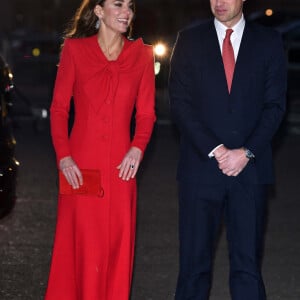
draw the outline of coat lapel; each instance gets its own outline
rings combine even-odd
[[[247,79],[249,76],[249,70],[251,70],[251,60],[252,62],[251,56],[253,52],[250,46],[254,44],[254,37],[248,24],[246,23],[237,58],[235,68],[233,80],[232,85],[231,94],[235,94],[239,91],[247,89]],[[240,88],[243,87],[242,89]]]
[[[228,92],[227,84],[222,57],[221,51],[218,39],[216,30],[213,21],[211,21],[207,34],[207,38],[205,39],[206,51],[206,60],[209,65],[210,75],[209,73],[210,78],[214,78],[214,80],[216,84],[220,89]]]

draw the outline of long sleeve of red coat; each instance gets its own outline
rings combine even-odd
[[[62,157],[70,156],[70,151],[68,135],[68,127],[69,111],[71,98],[73,94],[73,87],[75,79],[75,71],[74,64],[68,41],[66,40],[62,51],[56,79],[54,91],[52,104],[50,109],[50,113],[51,133],[53,142],[57,157],[58,163]]]
[[[149,58],[144,70],[142,78],[140,85],[136,103],[136,128],[133,140],[131,145],[140,148],[144,152],[151,135],[153,127],[155,120],[155,111],[154,107],[155,99],[155,86],[154,63],[152,47],[148,46]]]

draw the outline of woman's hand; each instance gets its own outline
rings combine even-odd
[[[135,147],[131,147],[130,149],[124,157],[121,163],[121,164],[116,168],[120,170],[119,175],[119,177],[123,179],[128,181],[130,178],[134,178],[138,170],[142,157],[142,152],[139,148]]]
[[[80,185],[84,184],[83,183],[83,180],[81,172],[74,161],[73,160],[71,156],[67,156],[67,157],[62,158],[59,163],[60,170],[62,171],[69,184],[72,185],[73,189],[78,189]]]

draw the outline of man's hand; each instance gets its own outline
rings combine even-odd
[[[249,160],[250,159],[245,156],[245,151],[243,148],[235,149],[230,150],[224,146],[219,147],[214,153],[215,158],[218,162],[220,170],[226,175],[229,176],[236,176],[240,174],[240,173],[245,167],[249,161]]]
[[[216,160],[217,160],[219,164],[227,159],[228,154],[229,150],[230,149],[226,148],[223,144],[222,146],[218,147],[213,153]]]

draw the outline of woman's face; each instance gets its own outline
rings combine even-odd
[[[133,9],[134,5],[132,0],[105,0],[103,6],[97,5],[94,10],[96,15],[101,21],[101,26],[105,26],[106,28],[111,30],[115,32],[124,33],[127,31],[130,24],[133,18],[134,14]]]

